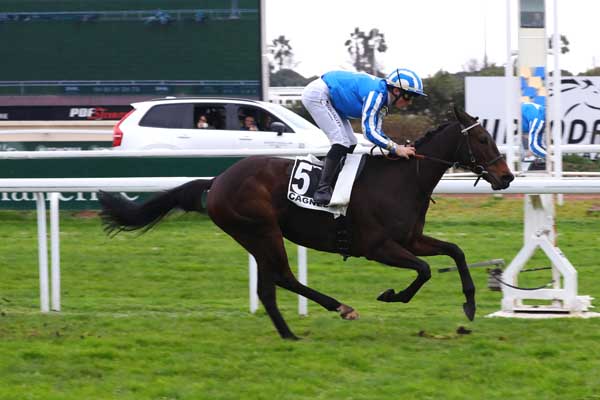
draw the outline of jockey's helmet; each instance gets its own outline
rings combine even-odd
[[[427,96],[423,91],[423,84],[421,78],[413,71],[408,69],[402,68],[396,68],[386,77],[386,81],[387,85],[392,87],[396,87],[408,92],[421,96]]]

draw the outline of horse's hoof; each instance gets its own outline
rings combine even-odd
[[[413,295],[408,295],[406,290],[402,290],[404,291],[399,292],[394,295],[393,301],[396,302],[408,303],[411,300],[412,296]]]
[[[385,291],[378,296],[377,300],[384,302],[390,302],[392,301],[395,294],[395,293],[394,289],[389,289]]]
[[[359,318],[359,314],[351,307],[344,304],[341,304],[337,309],[337,310],[340,314],[340,318],[347,320],[355,320]]]
[[[474,319],[475,314],[476,310],[476,307],[474,303],[464,303],[463,305],[463,309],[465,314],[470,321],[473,321]]]
[[[297,341],[301,339],[293,334],[289,334],[291,335],[283,336],[282,335],[282,339],[287,340],[293,341]]]

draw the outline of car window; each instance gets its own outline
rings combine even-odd
[[[140,121],[140,126],[149,127],[183,129],[191,129],[194,125],[193,104],[180,104],[162,104],[153,106]]]
[[[194,108],[194,112],[195,118],[196,123],[194,127],[200,129],[225,129],[226,111],[224,106],[218,105],[196,104]]]
[[[274,131],[271,127],[272,122],[282,122],[281,120],[265,110],[260,108],[248,106],[239,106],[238,111],[239,129],[242,130],[265,131]],[[285,123],[286,127],[286,132],[293,132]]]

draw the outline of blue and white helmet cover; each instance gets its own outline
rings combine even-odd
[[[390,73],[386,78],[387,84],[421,96],[427,96],[423,91],[423,84],[421,78],[413,71],[408,69],[402,68],[397,68]]]

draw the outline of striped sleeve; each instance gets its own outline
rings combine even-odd
[[[544,147],[543,142],[544,121],[538,116],[530,122],[529,137],[529,145],[530,149],[537,157],[544,158],[546,155],[546,151]]]
[[[362,114],[362,127],[364,135],[373,143],[378,146],[386,149],[390,140],[382,131],[382,120],[380,117],[380,112],[383,105],[384,98],[383,93],[375,91],[370,91],[363,105]]]

